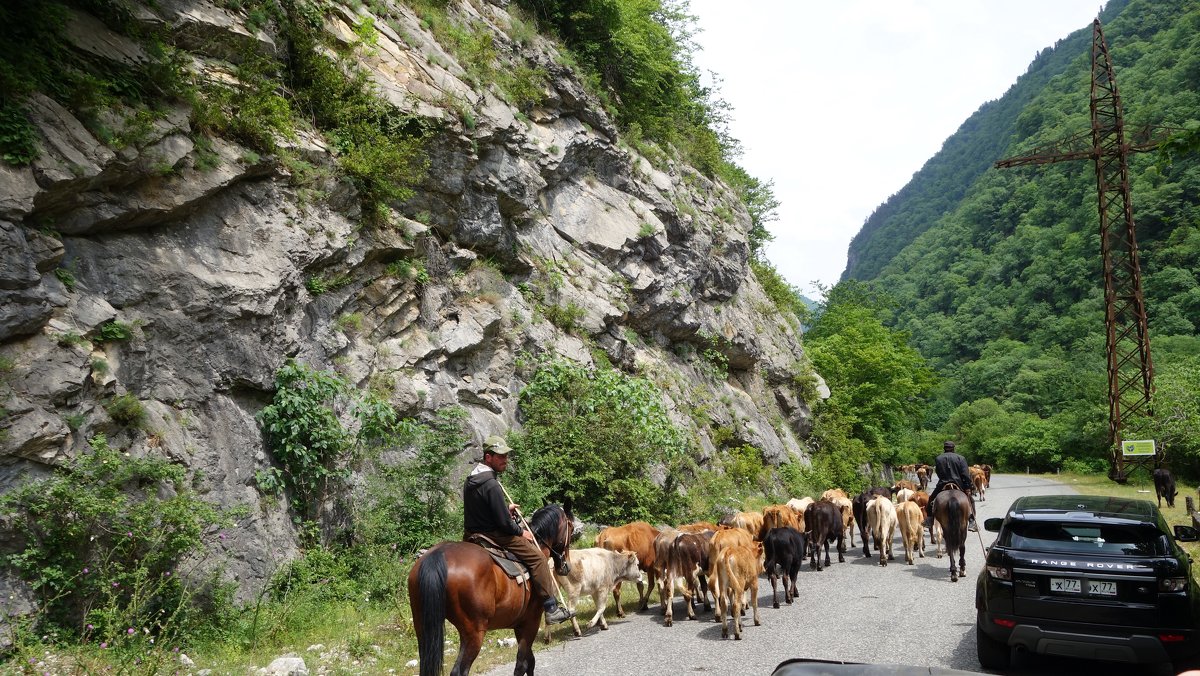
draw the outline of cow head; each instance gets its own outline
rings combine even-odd
[[[636,553],[622,550],[618,552],[618,581],[623,580],[628,581],[643,582],[643,574],[639,566],[639,562]]]

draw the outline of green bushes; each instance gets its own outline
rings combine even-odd
[[[199,602],[196,586],[206,580],[192,579],[179,564],[205,557],[205,546],[223,535],[219,527],[228,524],[213,507],[192,494],[183,467],[159,458],[135,458],[110,447],[100,434],[89,441],[90,450],[48,479],[28,483],[0,497],[0,511],[22,538],[24,548],[0,558],[3,565],[16,571],[36,592],[41,606],[29,629],[55,636],[105,642],[114,649],[126,649],[144,657],[155,643],[165,651],[172,642],[197,630],[211,619],[207,605]]]
[[[109,415],[115,422],[132,427],[139,427],[145,422],[146,416],[145,407],[134,394],[128,393],[114,397],[103,406]]]
[[[525,419],[523,432],[513,436],[512,442],[517,454],[511,474],[514,498],[531,508],[552,501],[570,504],[580,516],[612,524],[637,519],[665,519],[678,510],[674,470],[685,455],[686,443],[667,415],[660,392],[651,382],[613,370],[595,370],[562,360],[542,363],[520,395],[520,407]],[[666,487],[656,486],[651,477],[654,470],[667,471]]]

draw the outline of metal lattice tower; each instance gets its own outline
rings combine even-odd
[[[994,165],[1001,168],[1091,158],[1095,163],[1103,265],[1109,406],[1110,478],[1123,484],[1133,469],[1161,464],[1164,459],[1162,449],[1157,450],[1155,456],[1125,457],[1121,450],[1121,430],[1134,418],[1152,416],[1153,371],[1130,191],[1128,158],[1131,153],[1155,148],[1157,142],[1145,141],[1130,143],[1126,140],[1122,107],[1108,47],[1098,18],[1093,22],[1092,69],[1090,104],[1091,131],[1023,156],[1001,160]],[[1080,147],[1089,135],[1091,147]]]

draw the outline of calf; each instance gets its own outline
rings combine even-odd
[[[835,504],[825,501],[817,501],[808,506],[805,516],[805,524],[810,554],[810,567],[820,571],[825,566],[831,565],[829,550],[829,543],[836,539],[839,562],[844,562],[844,540],[841,511]],[[822,565],[819,550],[823,542],[825,548],[824,565]]]
[[[770,529],[763,540],[765,559],[765,570],[771,582],[774,608],[780,607],[777,597],[777,578],[782,578],[785,589],[785,602],[791,605],[797,594],[797,576],[805,555],[805,535],[796,529],[789,527]]]
[[[1162,501],[1165,497],[1169,508],[1174,508],[1174,501],[1177,494],[1175,481],[1170,471],[1164,468],[1160,468],[1153,471],[1153,477],[1158,504],[1161,509]]]
[[[863,543],[863,556],[869,558],[870,554],[866,505],[874,497],[880,495],[890,497],[891,493],[890,489],[886,487],[874,487],[866,490],[852,499],[853,518],[857,521],[860,535]]]
[[[596,612],[586,626],[590,629],[599,623],[603,631],[609,628],[604,617],[609,593],[617,583],[622,581],[641,582],[642,576],[637,555],[627,551],[612,551],[601,548],[571,549],[568,553],[570,572],[567,576],[555,576],[565,595],[568,608],[574,611],[578,599],[585,594],[591,596],[595,604]],[[572,616],[572,625],[575,636],[581,636],[582,632],[578,621]],[[545,642],[550,643],[550,626],[545,627]]]
[[[659,531],[646,522],[638,521],[622,526],[606,528],[596,536],[595,546],[614,551],[633,551],[637,556],[640,569],[646,574],[648,585],[640,580],[637,583],[639,594],[639,609],[644,610],[648,605],[650,594],[655,587],[656,575],[656,564],[653,543]],[[620,601],[621,581],[618,581],[613,590],[613,594],[618,617],[625,617]]]
[[[923,512],[916,502],[906,501],[896,505],[896,514],[898,524],[905,550],[905,562],[911,566],[914,562],[913,551],[916,550],[921,558],[924,558],[924,531],[922,523],[924,517]]]
[[[888,560],[894,558],[892,551],[893,547],[892,543],[897,523],[896,510],[890,498],[883,496],[876,496],[867,503],[867,516],[871,531],[875,539],[875,545],[879,552],[879,566],[886,566]]]
[[[755,543],[754,547],[734,546],[723,549],[716,564],[717,575],[721,592],[718,598],[717,619],[722,625],[722,638],[728,638],[729,629],[723,618],[727,610],[734,626],[734,635],[736,641],[741,639],[742,626],[741,617],[744,594],[748,591],[751,597],[750,604],[753,610],[753,619],[756,626],[760,625],[758,601],[758,577],[763,571],[761,560],[764,546],[760,543]]]
[[[893,495],[898,491],[903,489],[918,490],[918,485],[911,481],[907,480],[899,480],[894,483],[890,490]]]
[[[673,607],[674,589],[677,581],[682,582],[683,593],[688,619],[695,619],[693,600],[698,594],[704,601],[706,611],[712,611],[707,598],[708,587],[706,572],[709,566],[708,555],[709,543],[700,535],[688,533],[679,533],[671,543],[667,556],[667,563],[664,569],[664,588],[660,595],[665,591],[665,626],[670,627],[673,623]]]

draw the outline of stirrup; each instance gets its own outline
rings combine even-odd
[[[575,613],[561,604],[556,606],[553,610],[550,610],[545,613],[545,622],[549,625],[565,622],[575,617]]]

